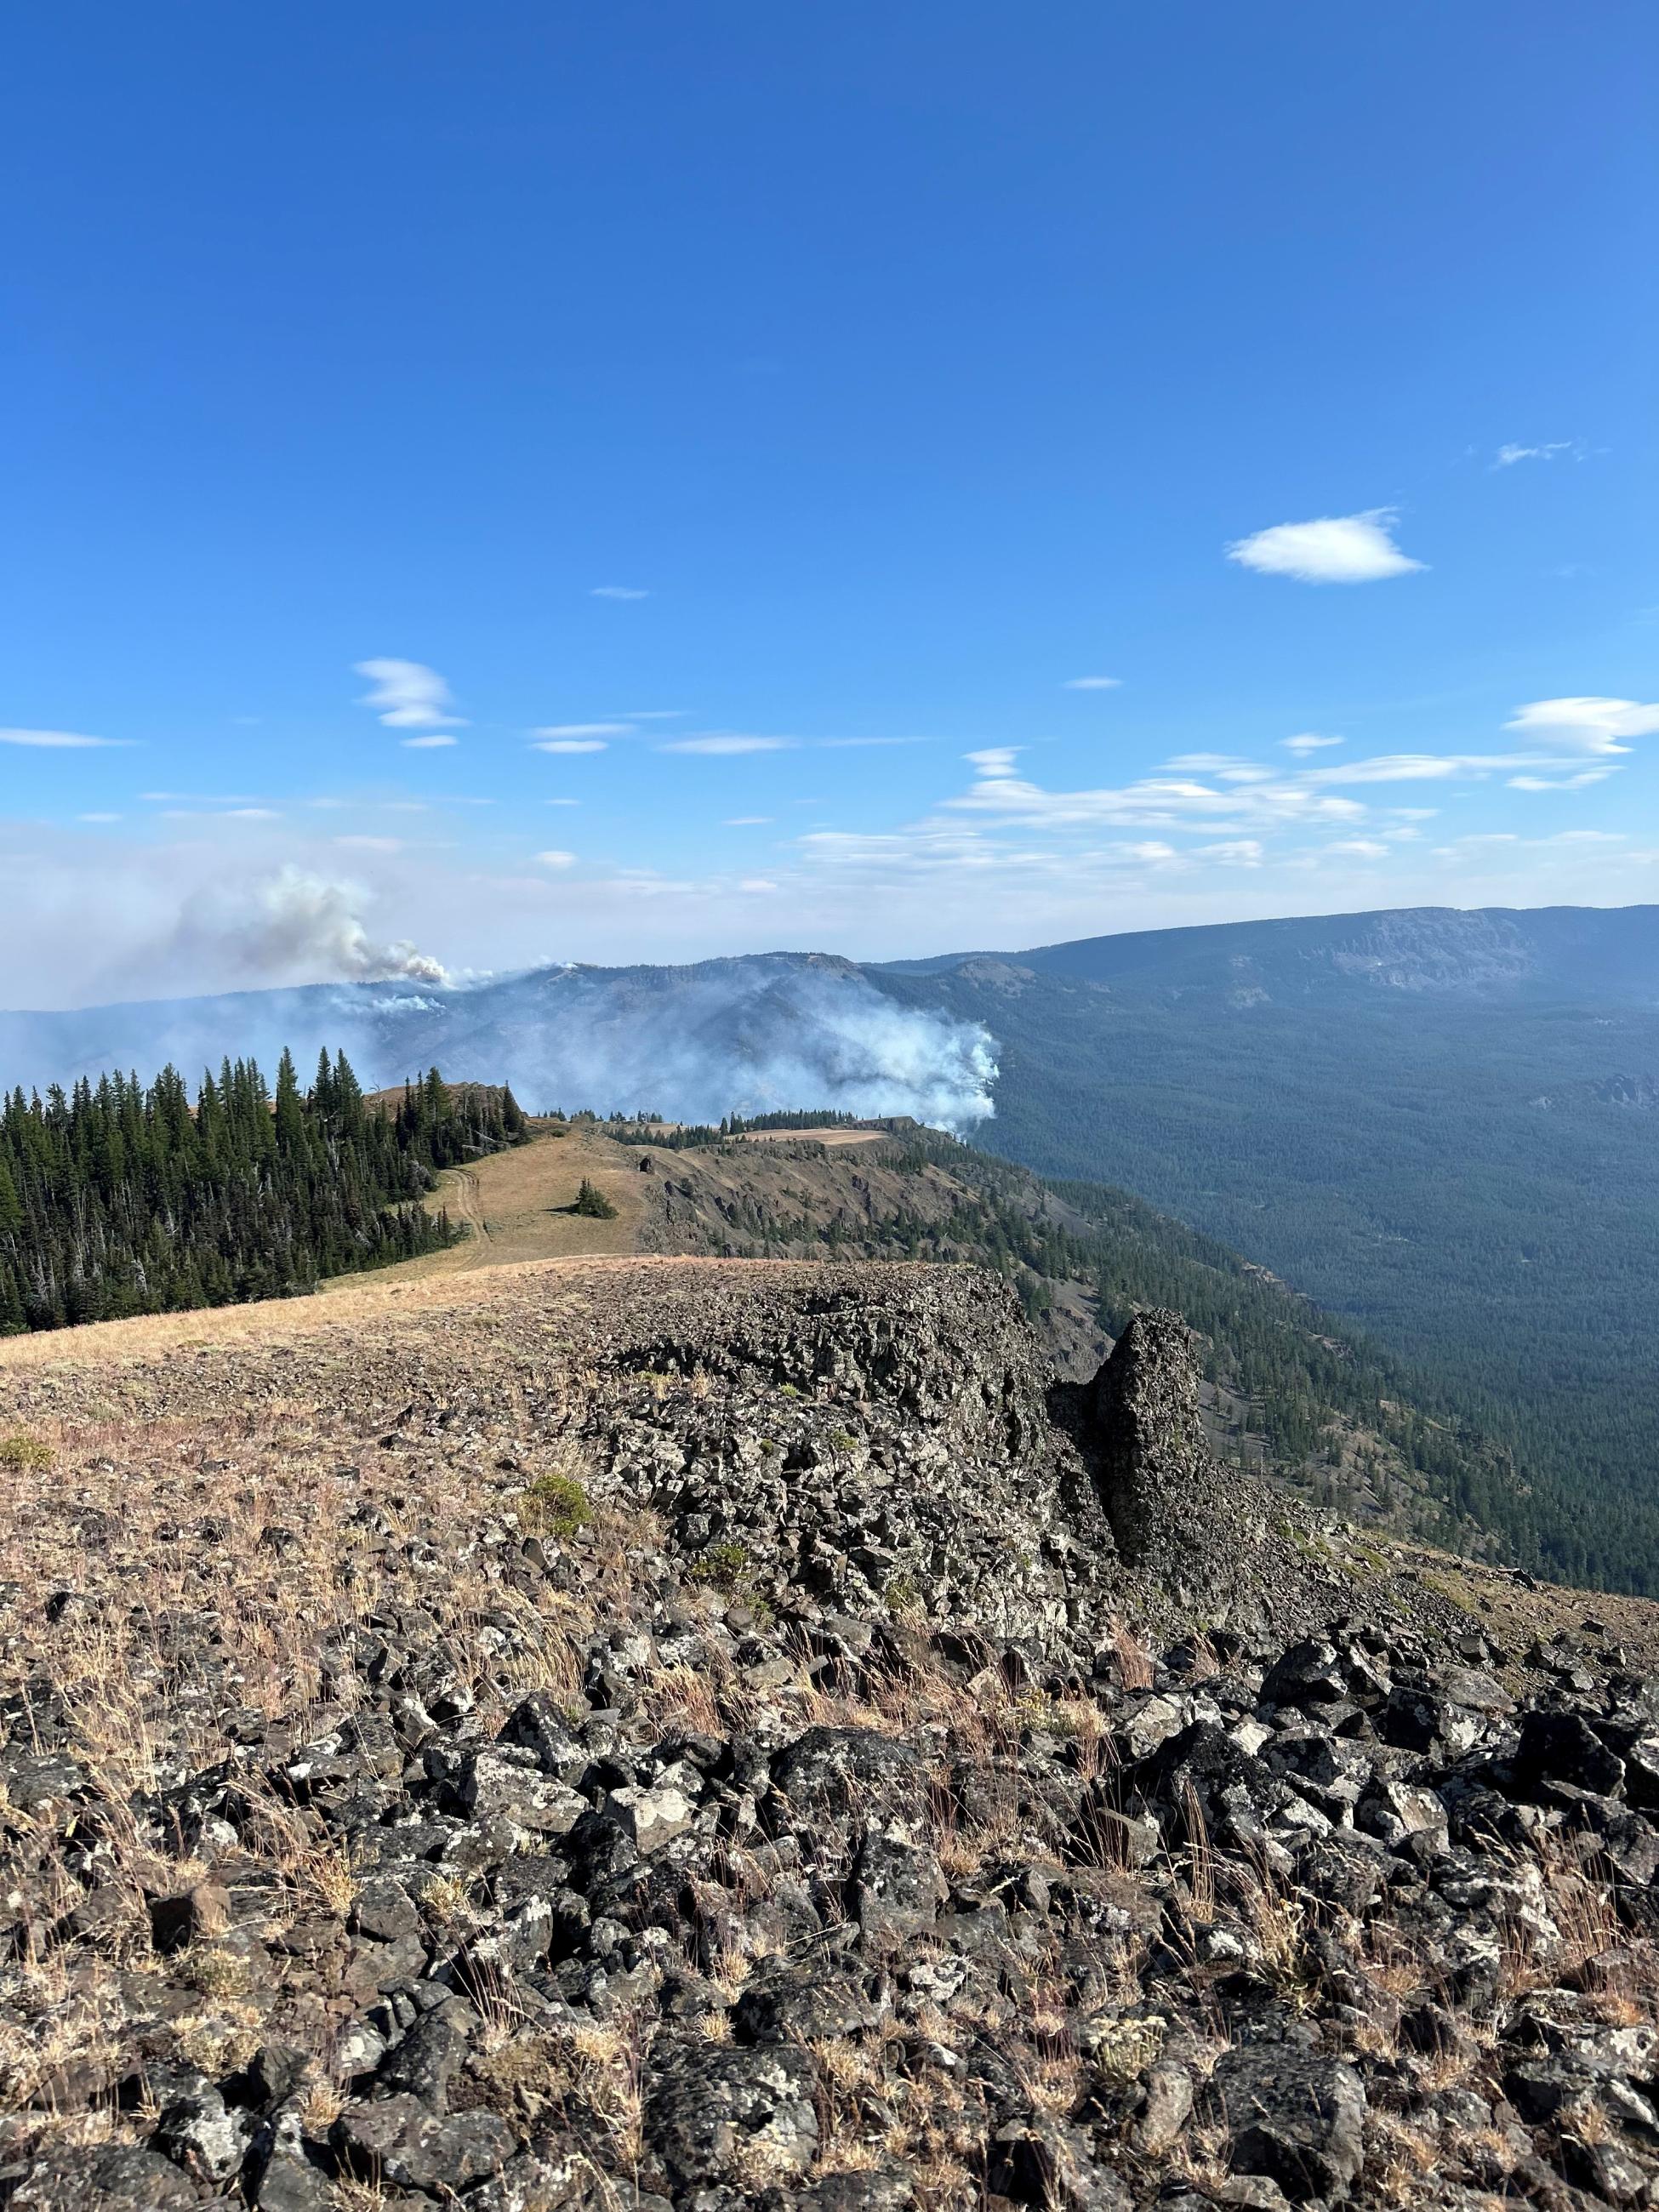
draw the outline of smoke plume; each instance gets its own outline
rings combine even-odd
[[[0,1083],[66,1081],[114,1066],[151,1071],[170,1060],[191,1074],[225,1056],[253,1054],[268,1066],[286,1045],[306,1066],[321,1048],[345,1049],[365,1083],[383,1088],[435,1064],[451,1079],[510,1082],[526,1108],[659,1112],[673,1120],[713,1121],[729,1112],[824,1107],[865,1115],[904,1115],[961,1133],[992,1115],[995,1041],[983,1026],[896,1002],[871,974],[842,960],[813,955],[762,954],[679,967],[559,968],[459,987],[432,979],[434,965],[408,946],[374,946],[343,887],[289,872],[233,920],[239,954],[252,974],[302,971],[327,955],[347,970],[392,978],[39,1015],[0,1015]]]
[[[363,981],[398,977],[441,986],[450,980],[443,966],[404,939],[377,944],[370,936],[359,912],[369,896],[361,886],[311,873],[289,863],[275,874],[242,890],[216,884],[193,894],[182,913],[169,951],[177,957],[208,952],[251,981],[274,981],[320,975]]]

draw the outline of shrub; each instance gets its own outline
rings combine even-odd
[[[550,1473],[536,1479],[521,1496],[519,1504],[520,1522],[527,1533],[551,1535],[566,1540],[591,1523],[593,1517],[592,1506],[581,1484],[570,1476]]]
[[[729,1591],[739,1583],[750,1564],[750,1554],[743,1543],[734,1540],[727,1540],[709,1547],[698,1557],[690,1570],[690,1578],[697,1583],[712,1584]]]
[[[21,1433],[16,1433],[0,1439],[0,1468],[13,1471],[40,1470],[52,1466],[54,1457],[52,1449],[40,1439]]]

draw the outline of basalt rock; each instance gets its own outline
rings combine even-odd
[[[9,1582],[0,1601],[0,2209],[431,2212],[957,2212],[968,2206],[1195,2212],[1217,2205],[1625,2205],[1659,2200],[1659,1691],[1632,1624],[1561,1638],[1437,1601],[1413,1559],[1392,1577],[1345,1570],[1312,1516],[1205,1446],[1194,1346],[1173,1316],[1138,1316],[1093,1389],[1055,1382],[1005,1285],[961,1269],[753,1267],[532,1272],[445,1336],[425,1316],[310,1366],[280,1346],[33,1381],[66,1443],[58,1465],[0,1486]]]
[[[1194,1338],[1182,1317],[1165,1310],[1146,1310],[1133,1315],[1086,1395],[1085,1441],[1097,1487],[1119,1553],[1127,1565],[1188,1607],[1255,1624],[1272,1617],[1275,1582],[1284,1591],[1309,1577],[1269,1535],[1273,1516],[1270,1495],[1261,1483],[1220,1468],[1208,1444],[1199,1404],[1200,1376]]]

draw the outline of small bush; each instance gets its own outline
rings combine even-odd
[[[40,1439],[21,1433],[16,1433],[0,1439],[0,1468],[18,1472],[46,1468],[52,1464],[54,1455],[51,1448]]]
[[[884,1601],[890,1613],[898,1619],[915,1618],[924,1611],[920,1589],[912,1576],[902,1573],[893,1577],[888,1583],[883,1594]]]
[[[549,1473],[538,1478],[521,1496],[519,1504],[520,1522],[527,1533],[568,1539],[591,1523],[593,1517],[592,1506],[581,1484],[570,1476]]]
[[[709,1547],[698,1557],[689,1571],[692,1581],[730,1590],[740,1582],[750,1565],[750,1553],[740,1541],[728,1540]]]
[[[592,1218],[609,1219],[617,1218],[618,1209],[589,1178],[583,1177],[571,1210],[574,1213]]]

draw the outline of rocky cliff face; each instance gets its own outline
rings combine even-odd
[[[1659,2172],[1654,1881],[1659,1872],[1659,1692],[1632,1634],[1647,1620],[1341,1540],[1207,1460],[1180,1322],[1142,1315],[1092,1386],[1056,1385],[1001,1285],[968,1271],[655,1262],[530,1269],[270,1318],[220,1316],[0,1360],[0,2201],[18,2209],[257,2205],[277,2212],[462,2204],[474,2212],[966,2212],[966,2207],[1198,2212],[1206,2206],[1644,2203]]]

